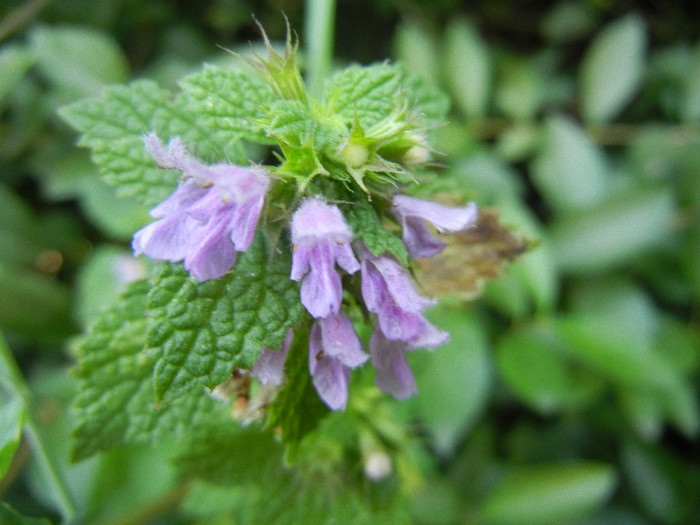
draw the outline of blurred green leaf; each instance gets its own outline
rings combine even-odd
[[[696,122],[700,120],[700,44],[696,44],[696,47],[691,67],[686,73],[684,91],[684,100],[682,104],[681,113],[683,120]]]
[[[18,82],[34,63],[36,59],[35,55],[24,47],[16,45],[5,45],[0,50],[0,71],[2,71],[0,78],[0,103],[13,89]]]
[[[586,374],[571,362],[555,333],[547,326],[527,325],[510,332],[499,340],[497,347],[497,361],[500,374],[507,384],[529,405],[543,414],[550,414],[563,408],[579,405],[588,402],[601,391],[600,381]]]
[[[582,112],[586,121],[596,123],[606,122],[616,117],[624,108],[639,89],[644,74],[647,39],[644,20],[636,15],[630,15],[609,25],[597,35],[589,47],[583,60],[580,73]]]
[[[534,61],[517,57],[505,57],[499,68],[499,74],[495,100],[497,108],[508,117],[516,121],[527,121],[533,119],[543,100],[543,94],[547,88],[541,71],[537,69]]]
[[[483,41],[474,25],[466,19],[456,18],[449,23],[445,37],[444,66],[447,83],[454,101],[468,119],[483,117],[487,111],[491,96],[491,89],[493,73],[493,67],[489,48]],[[441,64],[437,59],[434,64]]]
[[[83,327],[87,327],[108,307],[112,305],[120,294],[125,291],[126,285],[133,281],[144,278],[146,274],[146,269],[143,261],[135,258],[131,252],[125,249],[110,245],[97,246],[81,266],[77,277],[75,314],[77,319]]]
[[[698,469],[690,467],[684,462],[672,457],[667,451],[638,444],[627,440],[622,447],[622,464],[625,475],[639,503],[655,519],[668,524],[690,523],[696,516],[693,511],[697,501],[697,495],[700,488]]]
[[[658,312],[651,298],[641,287],[626,279],[620,278],[601,278],[591,282],[587,280],[577,284],[571,289],[569,310],[577,314],[589,314],[607,318],[614,319],[619,331],[623,332],[629,340],[630,345],[636,346],[641,351],[648,351],[652,349],[658,332],[659,324]]]
[[[20,514],[6,503],[0,501],[0,522],[4,525],[51,525],[51,522],[47,519],[24,516]]]
[[[394,52],[396,57],[405,67],[409,71],[418,76],[423,80],[434,85],[439,84],[440,71],[439,67],[440,63],[436,39],[421,26],[413,23],[399,25],[395,35]]]
[[[557,320],[557,329],[573,354],[584,363],[623,387],[652,393],[672,423],[689,437],[695,436],[700,429],[700,409],[694,390],[688,380],[660,353],[639,346],[635,337],[630,336],[630,330],[615,319],[601,312],[597,314],[575,315]]]
[[[563,217],[552,226],[550,238],[557,262],[562,270],[571,272],[582,273],[594,272],[613,268],[633,261],[635,257],[646,251],[650,251],[668,239],[673,230],[672,217],[674,210],[673,196],[669,188],[661,187],[654,189],[642,189],[628,192],[597,206]]]
[[[64,339],[74,328],[69,317],[70,291],[66,284],[39,272],[8,265],[0,262],[0,296],[2,300],[0,307],[0,326],[7,332],[29,341],[55,343]]]
[[[43,192],[53,199],[62,200],[78,198],[82,210],[95,226],[101,229],[106,235],[118,239],[130,239],[134,232],[150,221],[147,208],[136,199],[123,199],[117,197],[117,190],[109,185],[99,176],[96,168],[85,151],[76,150],[66,153],[64,144],[58,144],[51,147],[47,147],[37,152],[31,162],[35,172],[39,174]]]
[[[468,311],[445,305],[431,309],[426,316],[438,326],[452,335],[450,341],[431,354],[424,356],[424,365],[415,368],[419,394],[416,400],[418,405],[419,415],[432,435],[434,446],[442,455],[450,455],[459,441],[472,425],[483,409],[487,401],[492,382],[492,367],[486,335],[482,326]]]
[[[541,143],[541,148],[532,165],[533,181],[549,205],[555,209],[562,211],[585,208],[598,203],[603,199],[608,188],[608,168],[604,153],[572,119],[557,115],[548,118],[545,123]]]
[[[614,469],[606,464],[591,462],[570,463],[572,464],[530,466],[512,470],[494,489],[485,500],[479,514],[482,520],[489,525],[544,525],[577,518],[601,506],[609,499],[617,482]]]
[[[584,3],[568,0],[564,0],[556,3],[548,12],[542,21],[541,30],[544,37],[553,42],[560,43],[572,41],[587,36],[595,27],[595,16],[591,5]]]
[[[36,55],[38,68],[48,80],[59,88],[64,89],[76,97],[97,95],[105,85],[126,82],[128,74],[128,65],[125,55],[116,42],[109,34],[93,29],[77,26],[42,26],[34,29],[30,34],[31,51]]]
[[[0,426],[0,480],[4,476],[9,467],[15,452],[19,444],[24,416],[24,405],[20,396],[15,390],[3,377],[4,373],[0,370],[0,419],[3,423]]]

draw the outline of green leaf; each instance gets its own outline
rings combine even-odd
[[[438,83],[440,67],[438,46],[435,38],[420,25],[415,23],[400,24],[396,31],[394,43],[396,58],[410,71],[417,75],[424,81],[434,85]]]
[[[273,404],[269,407],[267,424],[268,428],[281,428],[280,436],[283,442],[291,447],[290,451],[293,455],[296,451],[299,443],[304,436],[316,428],[321,419],[329,413],[329,409],[320,399],[313,385],[308,366],[308,331],[296,331],[293,344],[290,350],[285,363],[285,370],[286,384],[277,395]]]
[[[169,93],[161,89],[153,81],[136,81],[128,86],[117,86],[105,89],[101,98],[87,99],[62,108],[59,113],[74,128],[83,134],[78,144],[91,149],[93,161],[98,165],[101,174],[109,184],[117,186],[119,196],[139,196],[147,206],[153,206],[165,200],[175,189],[179,175],[174,171],[157,169],[153,159],[144,148],[143,140],[145,135],[154,130],[154,118],[169,103]]]
[[[548,119],[544,127],[541,149],[532,166],[534,183],[549,205],[558,210],[580,209],[599,203],[605,196],[608,189],[608,170],[603,152],[574,121],[562,116],[553,116]]]
[[[534,61],[523,59],[519,57],[507,57],[500,66],[498,88],[496,94],[496,105],[504,114],[518,121],[528,121],[534,118],[544,99],[545,92],[548,88],[544,80],[545,76]]]
[[[201,390],[171,403],[157,405],[152,379],[154,367],[160,357],[157,352],[143,352],[148,321],[146,315],[146,298],[150,287],[147,281],[138,281],[131,284],[118,303],[103,313],[77,347],[78,367],[75,372],[79,380],[78,393],[74,402],[76,417],[74,459],[83,459],[102,449],[107,449],[126,444],[149,442],[176,438],[205,422],[219,418],[223,421],[229,419],[225,406],[215,401]]]
[[[259,231],[252,246],[245,253],[241,253],[233,269],[220,278],[201,282],[190,276],[181,264],[162,264],[147,299],[150,319],[147,340],[148,347],[163,352],[156,366],[155,382],[158,399],[173,399],[191,390],[205,386],[211,389],[226,380],[236,367],[251,369],[263,347],[278,348],[284,338],[287,327],[295,327],[304,315],[305,311],[299,299],[299,284],[290,280],[291,258],[288,248],[281,246],[273,253],[266,235]]]
[[[117,190],[109,185],[101,178],[96,176],[96,168],[85,151],[75,150],[66,152],[62,143],[53,147],[47,147],[37,152],[32,160],[32,168],[41,175],[42,191],[52,199],[63,200],[78,198],[82,210],[95,226],[99,228],[110,237],[120,239],[130,239],[134,232],[150,221],[146,207],[135,199],[115,198]]]
[[[357,236],[363,240],[373,255],[380,256],[386,252],[393,254],[407,268],[409,261],[408,253],[400,238],[394,233],[385,228],[373,206],[363,199],[352,204],[339,204],[345,218]]]
[[[401,106],[401,84],[402,76],[398,67],[384,63],[365,67],[352,66],[334,75],[326,89],[326,100],[328,104],[330,113],[339,115],[350,127],[356,119],[364,128],[368,128],[384,119]]]
[[[696,122],[700,120],[700,46],[696,46],[696,48],[690,70],[687,75],[685,81],[685,88],[684,99],[682,107],[682,116],[684,120]],[[0,99],[2,98],[0,94]]]
[[[481,509],[480,518],[489,525],[543,525],[571,520],[582,516],[602,505],[609,499],[616,484],[616,475],[611,466],[600,463],[588,462],[580,462],[576,464],[556,465],[541,465],[522,468],[514,471],[507,475],[488,496]]]
[[[417,75],[407,74],[400,66],[383,63],[364,67],[352,66],[336,74],[326,86],[327,113],[339,116],[349,128],[357,121],[365,130],[400,111],[406,109],[411,110],[415,108],[423,117],[425,125],[435,124],[442,119],[447,108],[447,100],[439,90],[426,84]]]
[[[240,485],[252,483],[275,476],[283,475],[283,449],[272,433],[263,431],[256,425],[243,428],[231,424],[217,427],[210,425],[198,428],[190,438],[188,448],[174,460],[176,465],[185,474],[222,484]]]
[[[579,405],[588,401],[601,391],[601,382],[573,365],[555,334],[549,327],[528,325],[510,332],[499,341],[497,348],[497,361],[501,377],[527,404],[544,414],[551,414],[563,408]]]
[[[636,15],[630,15],[607,26],[594,40],[588,49],[582,63],[580,74],[582,107],[583,116],[587,121],[598,123],[606,122],[616,117],[624,108],[640,87],[645,67],[645,55],[647,38],[643,19]]]
[[[0,501],[0,522],[4,525],[51,525],[51,522],[47,519],[24,516],[20,514],[6,503]]]
[[[0,425],[0,479],[4,476],[9,467],[20,440],[22,427],[24,416],[24,405],[20,396],[16,391],[2,376],[2,372],[0,372],[0,420],[2,420],[2,425]]]
[[[146,277],[146,268],[142,261],[135,258],[131,251],[115,246],[105,244],[96,247],[87,259],[81,265],[76,281],[76,317],[83,327],[87,327],[107,308],[115,303],[120,294],[124,291],[128,283]]]
[[[696,494],[699,487],[697,466],[691,467],[685,460],[681,461],[662,449],[645,446],[628,440],[622,446],[622,466],[633,494],[641,505],[652,517],[660,522],[672,524],[688,523],[692,518],[697,502]]]
[[[556,320],[559,333],[569,346],[569,351],[584,363],[623,387],[635,389],[652,393],[670,421],[680,430],[690,437],[695,436],[700,430],[700,409],[696,395],[688,379],[662,354],[651,349],[639,347],[634,337],[629,336],[628,330],[620,330],[621,326],[617,319],[609,317],[603,313],[574,315]]]
[[[432,436],[434,445],[441,454],[449,456],[484,408],[492,385],[493,373],[486,336],[480,324],[467,312],[445,306],[439,306],[427,312],[427,317],[440,328],[449,332],[452,339],[433,353],[423,355],[423,365],[415,368],[419,394],[416,399],[420,417]]]
[[[35,62],[36,58],[33,53],[21,46],[15,45],[5,45],[0,51],[0,71],[2,71],[2,75],[0,79],[0,103],[13,89]]]
[[[674,200],[669,188],[662,187],[657,189],[644,189],[630,192],[595,207],[577,212],[562,218],[552,226],[550,240],[559,267],[565,271],[584,273],[604,270],[633,261],[635,256],[654,249],[667,239],[673,228]]]
[[[296,147],[300,147],[310,143],[317,123],[312,117],[311,113],[307,105],[300,101],[296,100],[278,100],[271,104],[267,112],[269,123],[266,127],[267,134],[278,142],[291,145]]]
[[[467,118],[478,118],[484,116],[487,110],[491,93],[491,86],[493,74],[493,66],[489,50],[476,29],[469,21],[462,19],[455,19],[449,24],[445,38],[445,65],[448,84],[450,88],[452,97]]]
[[[158,169],[143,145],[143,139],[147,133],[155,131],[164,142],[178,135],[192,154],[200,156],[205,161],[217,162],[223,160],[240,164],[247,164],[245,151],[240,141],[242,136],[253,137],[245,131],[248,124],[239,122],[244,118],[235,118],[236,123],[222,124],[216,113],[204,119],[188,105],[194,95],[188,92],[174,98],[171,94],[150,81],[142,80],[126,86],[116,86],[105,89],[101,97],[88,99],[64,107],[58,112],[70,125],[83,134],[79,143],[91,150],[93,161],[98,165],[101,174],[108,183],[118,187],[118,196],[137,196],[148,206],[153,206],[165,200],[176,187],[179,173],[171,170]],[[190,87],[198,97],[203,95]],[[208,104],[205,99],[201,104]],[[242,111],[248,108],[244,105]]]
[[[210,66],[206,66],[204,71],[186,77],[180,84],[182,88],[182,103],[193,113],[197,115],[198,123],[204,128],[209,129],[215,142],[220,143],[241,138],[265,144],[273,143],[266,135],[265,131],[260,125],[260,121],[265,115],[266,106],[277,100],[269,85],[246,74],[236,70]]]
[[[58,87],[67,90],[72,96],[82,96],[97,95],[107,85],[125,82],[128,75],[128,65],[125,55],[114,40],[107,34],[97,30],[84,27],[54,26],[52,27],[37,27],[30,34],[31,47],[38,60],[37,66],[47,79]]]

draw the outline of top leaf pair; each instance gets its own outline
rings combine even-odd
[[[150,214],[157,220],[134,234],[134,253],[173,263],[181,262],[197,282],[222,278],[236,267],[237,253],[247,252],[258,234],[269,238],[276,257],[287,261],[292,270],[287,278],[301,283],[299,299],[310,315],[294,321],[279,349],[266,348],[261,341],[246,341],[247,362],[255,362],[250,373],[264,383],[284,388],[286,353],[300,345],[294,334],[308,334],[308,363],[316,391],[331,409],[343,409],[347,403],[349,371],[372,358],[379,388],[401,398],[415,393],[416,386],[403,354],[409,349],[439,346],[449,335],[432,326],[421,313],[434,302],[417,294],[407,269],[410,257],[431,257],[445,247],[427,224],[441,231],[459,231],[476,221],[476,206],[450,207],[397,193],[415,179],[414,170],[428,162],[431,152],[425,132],[445,114],[445,99],[396,66],[386,64],[348,68],[329,79],[323,100],[315,100],[308,93],[295,62],[296,48],[288,37],[283,55],[274,50],[266,38],[268,57],[249,61],[261,73],[262,80],[236,71],[210,67],[182,81],[182,91],[174,96],[148,81],[107,89],[101,97],[76,103],[61,110],[67,121],[83,134],[80,143],[88,147],[106,179],[124,195],[137,195],[154,207]],[[243,141],[277,146],[278,166],[250,166]],[[367,354],[354,328],[361,323],[375,324]],[[232,374],[235,358],[216,365]],[[216,357],[218,349],[190,348],[197,355],[207,352]],[[246,315],[249,305],[239,305],[234,310]],[[174,346],[162,341],[163,352]],[[222,320],[234,326],[240,319]],[[158,137],[169,138],[167,146]]]

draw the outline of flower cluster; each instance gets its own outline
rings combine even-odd
[[[417,292],[408,272],[393,254],[374,254],[347,223],[339,207],[320,195],[304,197],[293,214],[289,226],[292,250],[290,279],[300,282],[300,300],[313,320],[309,328],[308,361],[313,383],[323,401],[333,410],[343,410],[347,403],[351,370],[370,360],[376,371],[375,382],[379,389],[401,399],[417,393],[416,383],[406,359],[406,352],[419,348],[435,349],[450,337],[425,319],[423,312],[435,303]],[[166,150],[156,135],[148,135],[145,146],[160,167],[178,170],[183,174],[182,182],[171,197],[150,212],[157,220],[135,234],[133,244],[135,254],[143,253],[155,259],[181,261],[196,279],[205,280],[221,276],[235,264],[236,253],[249,249],[267,197],[271,177],[263,169],[226,164],[206,165],[188,155],[178,139],[171,140]],[[402,229],[402,239],[411,257],[432,257],[446,246],[430,230],[428,223],[441,232],[454,232],[469,227],[477,218],[476,206],[452,207],[399,194],[393,197],[391,212]],[[295,343],[293,330],[289,329],[280,349],[264,348],[250,373],[264,384],[281,385],[284,381],[285,359]],[[343,295],[359,292],[355,302],[363,307],[366,315],[376,319],[366,352],[362,341],[356,332]],[[344,287],[344,281],[356,285]]]

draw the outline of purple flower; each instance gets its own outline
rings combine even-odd
[[[417,393],[417,388],[415,380],[405,356],[407,346],[406,342],[387,339],[381,331],[375,327],[369,342],[371,361],[376,370],[375,383],[381,391],[391,394],[397,399],[404,399]]]
[[[326,204],[315,198],[305,200],[292,217],[291,230],[293,249],[291,279],[297,281],[303,279],[301,290],[301,302],[315,319],[338,315],[342,299],[342,285],[340,276],[334,267],[336,263],[351,274],[357,271],[360,266],[352,251],[350,244],[353,234],[339,210],[336,206]]]
[[[181,170],[185,179],[168,199],[151,210],[150,214],[158,220],[141,229],[134,235],[132,246],[136,255],[145,254],[154,259],[174,262],[184,260],[185,268],[196,278],[201,281],[222,276],[234,265],[237,251],[246,251],[251,245],[263,206],[270,178],[261,169],[241,167],[229,164],[219,164],[208,166],[188,156],[178,138],[171,139],[167,151],[156,135],[151,133],[145,140],[146,148],[160,167]]]
[[[282,383],[284,375],[284,366],[286,358],[293,341],[294,337],[293,331],[288,328],[284,339],[278,351],[264,346],[262,351],[252,369],[250,375],[259,379],[262,384],[273,384],[278,386]]]
[[[441,252],[446,245],[432,234],[425,223],[426,221],[432,224],[440,231],[456,232],[466,228],[476,221],[478,214],[476,204],[472,202],[463,207],[452,207],[429,201],[414,198],[403,195],[395,195],[393,199],[393,212],[402,224],[403,240],[411,256],[419,258],[430,257]]]
[[[412,348],[422,347],[435,348],[445,342],[450,335],[441,331],[426,320],[420,312],[435,304],[435,301],[424,298],[417,293],[409,276],[396,259],[389,255],[373,256],[366,247],[357,242],[356,248],[361,260],[362,294],[368,310],[376,314],[379,327],[387,339],[404,341]]]
[[[317,319],[312,326],[309,339],[309,367],[314,386],[322,399],[332,410],[343,410],[347,404],[350,369],[357,367],[364,363],[368,357],[363,350],[362,344],[357,335],[351,322],[343,313],[331,317]]]

